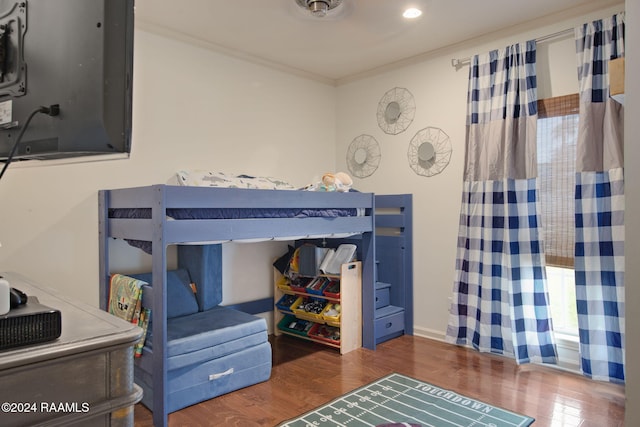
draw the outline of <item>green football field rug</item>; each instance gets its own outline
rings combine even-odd
[[[482,427],[528,426],[535,422],[533,418],[502,409],[439,387],[402,375],[394,373],[348,393],[314,410],[282,423],[280,427],[337,426],[354,427],[387,426]]]

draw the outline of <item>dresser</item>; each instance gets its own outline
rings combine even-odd
[[[53,341],[0,351],[0,425],[7,426],[133,426],[134,405],[142,398],[142,391],[133,381],[133,347],[142,335],[142,329],[89,305],[79,302],[15,273],[1,273],[9,282],[11,287],[19,289],[28,295],[30,300],[60,311],[62,328],[61,336]]]

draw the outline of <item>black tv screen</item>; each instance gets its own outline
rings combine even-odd
[[[38,0],[16,1],[0,0],[0,161],[6,162],[19,134],[23,133],[12,160],[38,159],[42,160],[102,154],[129,153],[131,146],[134,0]],[[27,127],[23,129],[30,114],[41,106],[47,107],[59,104],[59,115],[35,114]]]

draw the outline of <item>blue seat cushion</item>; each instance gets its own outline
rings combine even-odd
[[[186,269],[171,270],[167,272],[167,281],[166,285],[167,299],[167,317],[168,319],[197,313],[199,309],[197,299],[190,285],[191,281],[189,273]],[[143,286],[143,298],[142,305],[150,309],[152,305],[152,293],[148,290],[153,288],[152,273],[142,273],[140,274],[130,274],[130,276],[149,283],[149,287]]]
[[[271,346],[269,342],[262,343],[228,355],[167,372],[167,412],[173,412],[196,403],[261,382],[269,380],[272,366],[272,357]],[[144,390],[142,401],[144,405],[153,411],[153,387],[154,379],[151,374],[140,369],[136,369],[134,375],[135,382]],[[144,356],[136,360],[144,360]]]
[[[217,306],[212,309],[187,316],[167,319],[167,347],[166,347],[168,370],[171,370],[225,356],[268,341],[267,327],[265,319],[236,310],[221,306]],[[153,332],[151,327],[148,333],[142,358],[140,358],[141,368],[150,372],[151,368],[150,363],[152,359],[149,353],[153,348]]]

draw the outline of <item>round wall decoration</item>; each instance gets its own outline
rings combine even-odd
[[[410,142],[408,152],[408,157],[409,165],[416,174],[429,177],[436,175],[443,171],[449,163],[451,158],[452,150],[449,136],[439,128],[431,127],[426,127],[416,133]]]
[[[377,119],[379,126],[385,133],[393,135],[398,134],[406,130],[413,121],[415,113],[415,103],[413,95],[405,88],[396,87],[387,91],[379,102],[377,112]]]
[[[379,165],[381,157],[380,146],[373,136],[362,134],[354,139],[349,146],[346,157],[347,166],[352,175],[359,178],[364,178],[373,174],[377,169]]]

